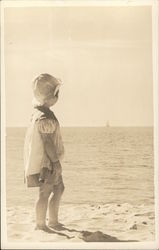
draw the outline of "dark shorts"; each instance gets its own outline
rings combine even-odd
[[[39,197],[45,198],[49,198],[50,194],[52,193],[56,194],[55,193],[60,196],[61,196],[64,190],[64,186],[62,176],[59,177],[59,182],[55,184],[51,182],[47,182],[41,183],[40,187],[39,188]]]
[[[57,184],[63,183],[62,174],[62,170],[61,165],[59,166],[55,166],[52,171],[47,168],[44,168],[42,169],[40,174],[36,174],[28,176],[27,179],[27,187],[39,187],[43,184],[45,183],[50,184],[54,186],[55,185],[59,185]]]

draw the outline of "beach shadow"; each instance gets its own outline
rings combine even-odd
[[[60,227],[56,228],[56,232],[59,231],[61,231],[76,232],[80,233],[80,234],[79,238],[86,242],[137,242],[137,240],[121,240],[116,237],[106,234],[102,233],[104,232],[98,231],[94,232],[72,229],[69,228],[64,226],[58,226]]]

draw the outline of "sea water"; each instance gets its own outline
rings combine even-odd
[[[90,128],[84,127],[81,128],[76,127],[72,128],[61,128],[65,150],[65,156],[62,163],[63,171],[63,178],[65,186],[65,191],[62,200],[62,204],[92,204],[115,203],[149,204],[154,202],[154,179],[153,146],[153,128],[149,127],[94,127]],[[38,188],[26,188],[24,181],[24,173],[23,150],[26,128],[7,128],[6,133],[6,166],[2,166],[6,171],[6,192],[7,206],[14,206],[18,205],[23,206],[33,205],[37,197]]]

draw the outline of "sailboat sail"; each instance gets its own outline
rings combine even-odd
[[[107,121],[106,126],[107,128],[110,127],[109,121]]]

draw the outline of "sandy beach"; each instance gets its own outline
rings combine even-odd
[[[63,175],[65,187],[65,191],[62,198],[60,209],[59,221],[64,224],[64,227],[49,234],[45,232],[35,230],[35,213],[34,206],[39,191],[35,188],[27,189],[23,181],[24,174],[23,159],[23,150],[25,129],[18,129],[14,128],[7,130],[7,177],[6,181],[7,195],[7,222],[8,242],[94,242],[135,241],[139,242],[144,241],[146,242],[155,240],[155,232],[153,176],[154,176],[152,146],[152,129],[142,128],[110,128],[108,132],[103,128],[66,128],[62,129],[66,152],[63,164]]]
[[[8,242],[12,241],[17,242],[86,242],[114,242],[118,241],[125,242],[152,241],[155,239],[154,230],[154,215],[153,206],[149,205],[140,205],[136,206],[125,203],[123,204],[88,205],[72,205],[70,204],[61,206],[60,211],[60,221],[65,225],[60,228],[49,233],[35,230],[35,217],[34,208],[28,207],[27,208],[19,206],[13,207],[9,207],[7,210],[8,238]]]

